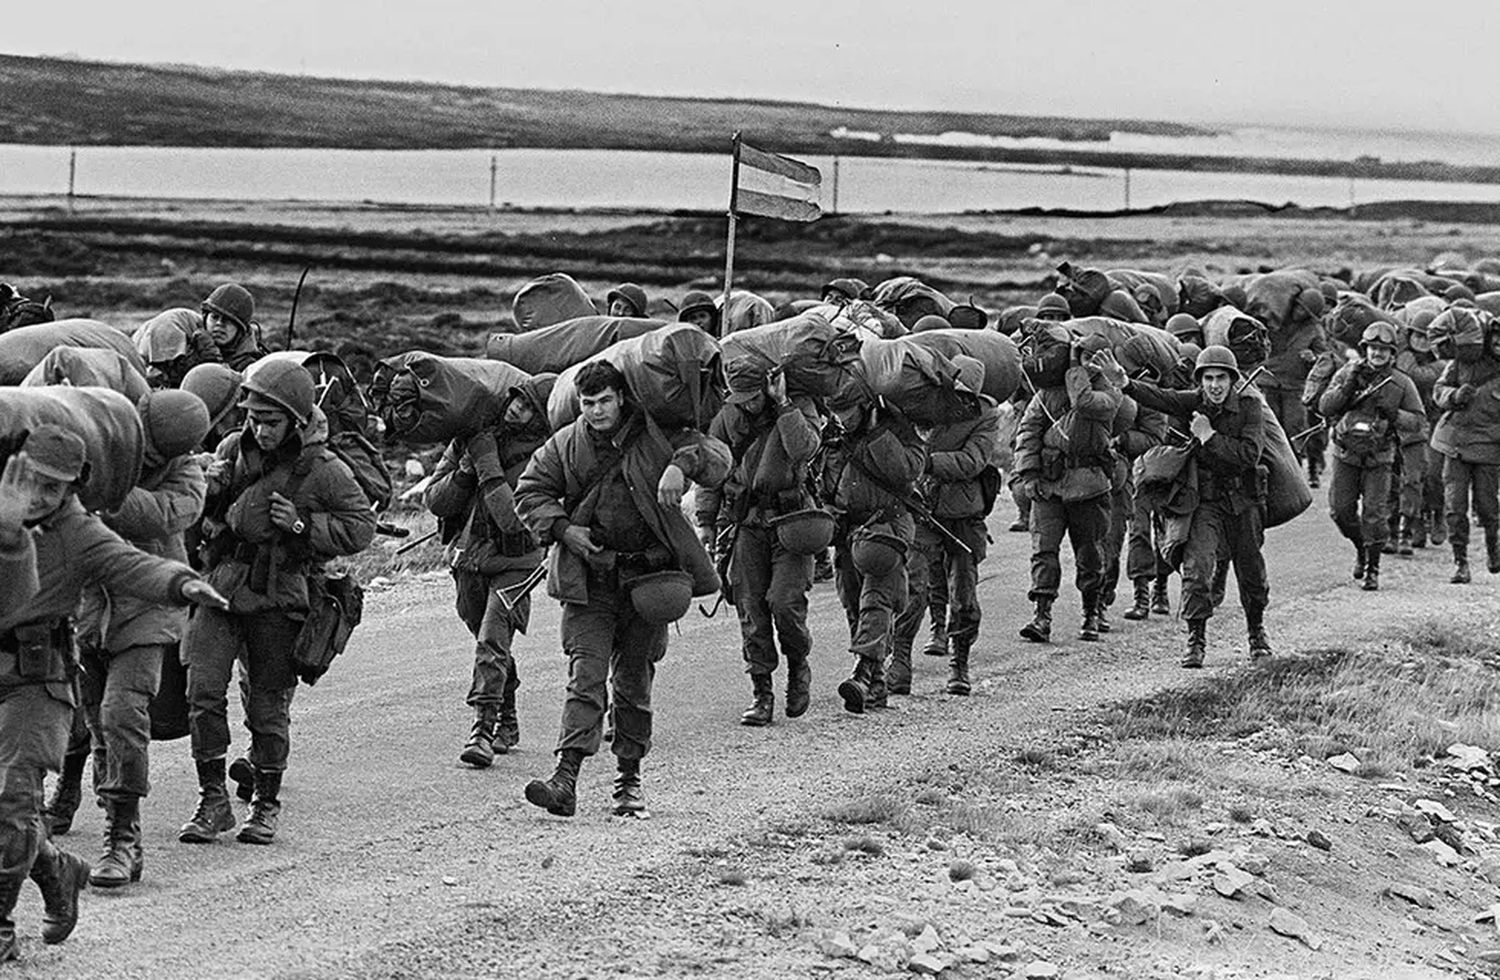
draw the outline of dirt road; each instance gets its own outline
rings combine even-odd
[[[1121,623],[1102,644],[1076,642],[1076,595],[1064,592],[1052,647],[1040,649],[1014,639],[1026,615],[1027,537],[1002,531],[1013,515],[1005,503],[994,516],[994,546],[980,586],[986,618],[976,658],[976,695],[965,700],[940,694],[943,666],[921,657],[914,695],[890,711],[859,717],[844,714],[833,689],[847,668],[843,614],[829,585],[818,585],[812,602],[816,699],[810,714],[793,722],[780,717],[768,730],[741,729],[735,721],[747,697],[734,618],[684,618],[658,674],[656,743],[644,770],[653,819],[623,822],[607,816],[609,756],[585,765],[576,819],[550,818],[522,801],[524,781],[549,771],[564,675],[554,602],[538,602],[530,635],[520,640],[522,745],[486,772],[456,762],[469,719],[464,704],[471,644],[452,611],[447,580],[431,576],[373,595],[351,650],[320,686],[299,690],[280,838],[271,846],[178,844],[175,830],[193,809],[194,787],[186,740],[154,746],[154,792],[143,807],[147,865],[143,882],[119,895],[89,891],[77,933],[62,947],[43,947],[36,937],[40,901],[28,885],[17,915],[28,977],[308,977],[680,975],[801,976],[823,959],[806,941],[764,920],[768,912],[703,874],[704,860],[755,838],[773,848],[802,821],[866,790],[1047,732],[1064,711],[1181,682],[1179,622]],[[1353,587],[1321,494],[1308,514],[1268,536],[1272,584],[1271,635],[1279,653],[1382,630],[1443,607],[1494,599],[1497,580],[1483,573],[1467,591],[1447,587],[1444,557],[1433,549],[1388,564],[1385,590],[1374,598]],[[811,871],[778,878],[768,857],[764,870],[777,901],[828,920],[882,914],[879,881],[834,888]],[[1211,626],[1210,670],[1234,670],[1244,659],[1242,622],[1234,598]],[[66,843],[93,858],[100,829],[99,812],[86,805]]]

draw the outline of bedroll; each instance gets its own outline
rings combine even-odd
[[[632,400],[664,428],[690,427],[704,429],[721,407],[723,384],[720,346],[714,338],[690,324],[675,324],[617,343],[590,360],[607,360],[624,375]],[[575,379],[582,363],[562,371],[548,399],[548,418],[554,432],[575,420],[580,412]]]
[[[56,386],[36,387],[0,387],[0,463],[10,455],[32,429],[44,424],[59,425],[81,436],[87,449],[88,473],[77,495],[88,510],[116,510],[140,479],[144,442],[142,424],[135,404],[123,394],[104,388]]]
[[[560,322],[544,328],[521,334],[493,334],[488,340],[485,353],[487,358],[509,364],[529,374],[558,373],[597,355],[620,341],[640,336],[668,325],[666,321],[656,319],[630,318],[590,315]]]
[[[114,350],[126,359],[137,372],[144,376],[146,368],[129,335],[103,322],[85,319],[65,319],[18,328],[0,334],[0,385],[16,385],[55,348],[64,346]]]
[[[721,342],[725,363],[747,356],[760,360],[767,368],[780,366],[786,375],[788,394],[826,397],[836,391],[854,365],[860,362],[861,340],[851,332],[840,330],[819,313],[805,313],[793,318],[729,334]]]

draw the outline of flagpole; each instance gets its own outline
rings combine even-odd
[[[728,312],[733,274],[737,218],[741,133],[737,131],[733,137],[733,153],[731,189],[728,208],[728,221],[724,283],[719,326],[721,335]]]

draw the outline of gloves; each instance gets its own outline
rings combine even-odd
[[[1455,392],[1452,399],[1453,403],[1456,407],[1463,408],[1471,404],[1477,392],[1477,390],[1474,385],[1465,383]]]
[[[505,477],[504,469],[500,461],[497,442],[493,433],[486,431],[478,434],[470,439],[465,451],[473,464],[475,472],[481,484],[485,484],[497,479],[503,481]]]

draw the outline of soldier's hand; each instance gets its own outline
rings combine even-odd
[[[570,524],[562,533],[560,541],[569,551],[580,557],[585,558],[598,553],[603,549],[592,541],[590,529],[583,526]]]
[[[669,464],[664,470],[658,484],[657,493],[657,498],[660,505],[666,508],[675,508],[679,507],[687,485],[685,474],[676,464]]]
[[[774,370],[768,373],[766,384],[766,393],[773,403],[779,406],[785,406],[788,402],[786,379],[784,371]]]
[[[199,579],[193,579],[182,586],[183,597],[193,604],[228,611],[229,605],[228,600],[216,590],[206,581]]]
[[[14,453],[10,456],[0,477],[0,544],[11,548],[19,542],[25,519],[30,509],[32,492],[32,479],[25,451]]]
[[[1468,406],[1472,402],[1477,391],[1474,385],[1465,383],[1455,393],[1453,401],[1460,407]]]
[[[1305,349],[1300,352],[1299,356],[1302,361],[1309,364],[1313,363],[1318,359],[1318,355],[1310,349]]]
[[[274,492],[269,495],[270,518],[273,525],[284,531],[291,531],[300,519],[298,513],[292,502],[287,498],[279,493]]]
[[[1086,364],[1095,370],[1113,387],[1123,387],[1127,380],[1127,375],[1123,367],[1117,361],[1112,350],[1106,348],[1095,352],[1087,359]]]
[[[716,535],[716,529],[712,526],[701,526],[697,529],[699,540],[703,547],[712,557],[715,553]]]
[[[1195,412],[1191,421],[1191,433],[1201,443],[1207,443],[1212,437],[1215,431],[1209,419],[1202,412]]]

